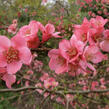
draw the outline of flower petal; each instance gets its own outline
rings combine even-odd
[[[104,42],[103,40],[100,44],[101,49],[106,52],[109,52],[109,40],[105,40]]]
[[[5,36],[0,36],[0,50],[8,49],[11,45],[11,43],[9,39]]]
[[[24,37],[21,37],[20,34],[18,34],[11,39],[12,43],[12,47],[13,46],[16,48],[27,47],[27,43]]]
[[[6,83],[6,84],[8,88],[11,88],[11,86],[14,82],[15,84],[16,78],[16,76],[15,75],[5,74],[2,78]]]
[[[55,57],[59,55],[59,50],[57,49],[53,49],[48,52],[48,56],[51,58],[51,57]]]
[[[52,34],[55,30],[54,25],[50,24],[47,24],[45,27],[47,33],[51,33]]]
[[[7,70],[8,74],[14,74],[21,69],[22,64],[19,60],[18,62],[13,62],[9,64],[7,64]]]
[[[23,63],[29,65],[31,63],[32,57],[31,53],[29,49],[30,48],[24,47],[22,48],[20,48],[19,51],[20,52],[19,55],[20,58]]]

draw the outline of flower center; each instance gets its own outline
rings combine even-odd
[[[99,21],[97,21],[96,24],[98,26],[102,26],[102,23]]]
[[[31,30],[29,29],[27,29],[25,33],[26,36],[29,36],[31,34]]]
[[[8,50],[3,52],[4,55],[8,64],[13,63],[11,62],[19,61],[19,51],[15,49],[12,47],[11,46]]]
[[[103,36],[99,34],[96,34],[93,36],[93,40],[96,42]]]
[[[63,57],[59,56],[58,55],[57,62],[58,60],[58,64],[63,65],[65,64],[65,59]]]
[[[72,48],[67,51],[68,55],[72,58],[76,56],[77,55],[77,51],[76,48]]]

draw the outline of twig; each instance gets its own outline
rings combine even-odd
[[[42,109],[42,107],[44,103],[50,96],[50,93],[48,96],[44,98],[40,104],[40,105],[39,109]]]
[[[31,49],[31,51],[48,51],[52,49],[53,48],[48,48],[45,47],[41,48]]]
[[[54,94],[58,94],[63,96],[63,94],[82,94],[95,93],[104,93],[109,92],[109,89],[105,89],[101,90],[103,89],[99,90],[101,89],[95,90],[84,90],[86,91],[80,90],[75,90],[71,91],[73,90],[69,91],[61,91],[63,90],[59,91],[56,91],[43,88],[39,87],[29,86],[30,87],[25,87],[13,89],[0,89],[0,92],[17,92],[24,91],[30,89],[32,90],[39,89],[45,90],[45,92],[53,93]]]

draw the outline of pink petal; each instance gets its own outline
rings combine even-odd
[[[8,88],[11,88],[11,86],[14,82],[15,84],[16,78],[16,76],[15,75],[5,74],[2,78],[6,83],[6,84]]]
[[[4,57],[2,52],[0,52],[0,67],[5,67],[7,64],[5,57]]]
[[[47,24],[45,27],[45,28],[47,32],[47,33],[51,33],[55,32],[55,30],[54,25],[50,24]]]
[[[96,64],[97,63],[102,62],[100,61],[106,60],[106,55],[104,55],[100,52],[99,51],[96,55],[95,53],[95,57],[94,55],[92,59],[91,57],[91,61]]]
[[[19,61],[17,62],[13,62],[9,64],[7,64],[7,70],[8,74],[14,74],[21,69],[22,65],[23,64]]]
[[[69,59],[69,57],[67,53],[67,52],[69,49],[70,47],[71,49],[70,41],[65,39],[64,39],[59,43],[59,47],[61,54],[64,58]]]
[[[62,64],[56,60],[58,59],[56,58],[52,58],[49,63],[49,66],[51,70],[55,70],[55,73],[59,74],[64,73],[67,69],[66,63]]]
[[[103,40],[100,44],[101,49],[106,52],[109,52],[109,40],[105,40],[104,42]]]
[[[59,54],[59,50],[57,49],[53,49],[49,51],[48,55],[50,58],[56,56],[60,55]]]
[[[38,23],[36,21],[32,20],[31,22],[30,20],[29,26],[31,29],[31,34],[36,34],[38,32],[39,26],[38,28]]]
[[[9,39],[5,36],[0,36],[0,50],[8,49],[11,45],[11,43]]]
[[[57,60],[56,62],[57,57],[53,58],[51,58],[49,62],[49,66],[51,70],[55,70],[58,65],[57,64]]]
[[[29,65],[32,59],[32,56],[30,51],[29,48],[25,47],[21,48],[19,50],[19,53],[20,51],[19,56],[20,58],[23,63]]]
[[[27,47],[27,43],[24,37],[21,37],[20,34],[18,34],[11,39],[12,43],[12,45],[16,48]]]
[[[58,66],[60,65],[58,65],[55,71],[57,74],[61,74],[66,72],[67,70],[67,68],[65,64],[63,65]]]
[[[55,38],[62,38],[62,36],[57,35],[61,33],[60,32],[57,32],[52,34]]]
[[[5,73],[6,72],[6,68],[4,67],[0,67],[0,73]]]
[[[71,47],[70,42],[69,40],[63,39],[59,44],[59,49],[63,49],[61,50],[66,51]]]
[[[37,22],[38,25],[40,30],[43,32],[45,31],[45,27],[39,22]]]

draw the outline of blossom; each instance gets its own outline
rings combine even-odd
[[[81,55],[83,51],[84,45],[81,41],[77,40],[76,36],[74,35],[73,35],[70,40],[71,41],[64,39],[59,43],[59,48],[61,53],[64,58],[68,60],[68,62],[72,62],[76,60],[77,58],[78,60],[79,55]]]
[[[95,28],[104,28],[104,26],[107,22],[109,20],[102,18],[104,17],[98,16],[95,17],[97,18],[91,18],[90,21],[92,27]]]
[[[40,29],[42,32],[42,43],[46,42],[47,41],[51,38],[53,37],[57,38],[61,38],[61,36],[57,35],[61,33],[59,32],[55,32],[55,28],[54,25],[53,25],[49,23],[46,25],[45,24],[45,28],[41,23],[40,25]]]
[[[92,63],[96,63],[95,64],[107,59],[107,55],[102,54],[100,50],[97,45],[89,45],[91,46],[87,46],[84,51],[84,55],[86,60],[89,61],[94,62]]]
[[[8,75],[9,74],[14,74],[19,70],[20,70],[21,67],[23,63],[29,65],[31,61],[32,55],[31,57],[31,53],[28,47],[27,48],[27,44],[23,37],[18,36],[14,36],[10,41],[6,36],[0,36],[0,67],[6,67]]]
[[[103,34],[104,28],[91,28],[89,31],[89,41],[90,45],[92,45],[96,43],[98,44],[103,37]]]
[[[26,25],[20,28],[19,33],[18,31],[19,36],[20,36],[24,37],[27,42],[29,48],[37,48],[38,47],[40,42],[38,36],[37,35],[39,27],[38,29],[38,23],[36,21],[32,20],[33,21],[30,21],[29,25]]]

